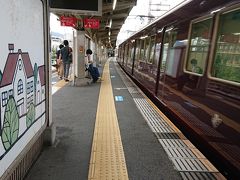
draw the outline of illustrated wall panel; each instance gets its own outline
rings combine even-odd
[[[1,41],[0,46],[0,110],[1,108],[0,123],[0,177],[21,152],[24,148],[45,123],[45,103],[46,99],[45,92],[45,76],[44,51],[43,13],[43,3],[39,0],[7,0],[9,1],[0,0],[0,8],[1,6],[0,17],[1,30],[0,37]]]

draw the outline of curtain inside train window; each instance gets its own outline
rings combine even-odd
[[[212,18],[209,18],[204,20],[195,22],[192,23],[192,27],[190,33],[190,37],[188,53],[186,65],[186,70],[197,75],[202,75],[204,70],[207,59],[208,52],[209,50],[210,36],[210,32],[212,24]]]
[[[224,13],[220,15],[218,30],[214,58],[213,66],[212,71],[212,76],[222,79],[234,82],[240,83],[240,9],[238,9],[230,12]]]

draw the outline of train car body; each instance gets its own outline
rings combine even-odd
[[[163,15],[150,24],[133,35],[119,46],[117,60],[119,64],[124,70],[165,113],[171,117],[171,118],[186,135],[190,139],[194,140],[196,146],[200,148],[209,159],[213,161],[218,168],[229,178],[237,177],[240,172],[240,61],[240,1],[225,0],[211,1],[193,0],[195,1],[187,1]]]

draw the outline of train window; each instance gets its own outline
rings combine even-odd
[[[151,36],[150,45],[150,50],[149,54],[148,63],[153,63],[155,50],[155,36]]]
[[[126,43],[125,48],[124,52],[125,50],[124,55],[124,63],[127,64],[128,58],[128,49],[129,45],[127,44]]]
[[[155,51],[154,55],[153,64],[158,65],[159,58],[161,46],[162,35],[160,34],[159,33],[156,37],[155,42],[156,46],[155,44]]]
[[[212,24],[212,18],[208,18],[200,21],[194,22],[191,25],[190,37],[188,53],[186,65],[186,67],[185,67],[187,71],[195,74],[196,75],[202,75],[206,62],[209,49],[210,36],[210,32]]]
[[[136,46],[135,59],[137,62],[139,60],[140,56],[140,41],[139,40],[135,40],[137,44]]]
[[[238,9],[233,11],[221,14],[219,18],[218,28],[216,42],[215,51],[213,61],[214,59],[212,70],[212,76],[218,78],[229,81],[240,83],[240,9]]]
[[[128,66],[131,68],[133,60],[133,53],[134,47],[132,43],[130,43],[129,46],[128,59]]]
[[[144,57],[144,61],[148,60],[146,61],[148,62],[149,53],[150,49],[150,40],[151,40],[149,36],[147,39],[146,37],[145,44],[145,48]]]
[[[163,42],[164,42],[163,47],[163,52],[161,64],[160,68],[160,72],[163,73],[165,71],[166,65],[167,57],[169,50],[169,48],[173,46],[174,43],[176,38],[176,34],[177,34],[175,30],[173,30],[173,27],[169,27],[166,31],[165,34]]]
[[[140,60],[144,61],[144,39],[140,39]]]

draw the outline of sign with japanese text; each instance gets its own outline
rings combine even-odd
[[[61,26],[66,26],[75,27],[77,22],[77,19],[74,17],[69,17],[61,16],[60,19]]]
[[[99,29],[99,19],[86,19],[88,18],[84,19],[84,28]]]

